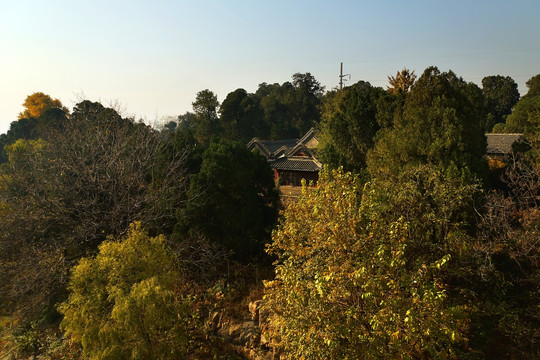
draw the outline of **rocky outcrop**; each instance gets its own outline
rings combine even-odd
[[[276,356],[270,348],[268,342],[263,338],[261,338],[262,328],[267,315],[261,308],[262,300],[250,302],[248,308],[249,312],[246,314],[246,318],[241,320],[228,318],[219,312],[215,312],[208,318],[207,325],[208,331],[213,335],[220,337],[226,342],[235,346],[237,350],[249,360],[278,360],[280,356]]]

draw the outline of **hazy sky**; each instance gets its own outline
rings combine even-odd
[[[125,113],[151,122],[190,111],[197,92],[206,88],[215,91],[220,102],[238,87],[253,93],[261,82],[282,83],[291,79],[291,74],[311,72],[328,90],[338,85],[339,63],[344,62],[344,72],[351,74],[350,84],[363,79],[377,86],[387,86],[387,77],[406,67],[420,75],[427,66],[434,65],[444,72],[450,69],[466,80],[480,84],[483,77],[490,75],[509,75],[518,83],[521,94],[526,92],[525,81],[540,72],[540,0],[445,0],[299,1],[292,0],[252,1],[92,0],[0,0],[0,133],[4,133],[20,111],[27,95],[41,91],[61,100],[69,109],[82,98],[104,103],[119,102],[125,109]]]

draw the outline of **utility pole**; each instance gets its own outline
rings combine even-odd
[[[340,72],[339,79],[340,77],[339,86],[340,90],[342,90],[343,86],[343,79],[344,77],[348,77],[350,80],[350,74],[343,74],[343,62],[341,62],[340,65]]]

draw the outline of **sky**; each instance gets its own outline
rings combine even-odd
[[[295,73],[310,73],[328,90],[338,86],[340,63],[350,78],[345,85],[364,80],[375,86],[387,87],[389,77],[405,67],[419,75],[429,66],[435,65],[442,71],[451,70],[468,81],[481,85],[482,78],[491,75],[510,76],[515,80],[522,96],[527,90],[524,82],[540,72],[540,0],[388,0],[356,1],[334,0],[266,0],[192,0],[92,0],[0,0],[0,133],[5,133],[22,110],[26,96],[39,91],[58,99],[70,109],[81,100],[99,101],[107,106],[113,105],[126,115],[155,124],[192,110],[191,104],[200,90],[209,89],[216,93],[220,102],[231,92],[239,88],[255,93],[260,83],[284,83]]]

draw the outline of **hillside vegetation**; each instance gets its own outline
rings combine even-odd
[[[43,92],[29,95],[18,118],[0,138],[0,357],[7,359],[160,359],[422,359],[534,359],[540,357],[540,74],[528,80],[529,93],[520,98],[513,79],[497,75],[484,78],[481,87],[431,66],[418,76],[406,68],[391,78],[386,90],[362,81],[342,89],[326,91],[310,73],[293,75],[291,83],[261,84],[254,94],[238,88],[221,103],[210,89],[198,92],[191,111],[156,129],[111,108],[85,99],[70,110]],[[316,154],[324,165],[316,187],[305,187],[296,201],[281,203],[270,166],[262,155],[248,151],[245,145],[253,137],[271,140],[297,138],[313,127],[320,141]],[[497,158],[497,168],[490,167],[486,155],[486,133],[493,131],[524,134],[514,152]],[[240,342],[235,334],[241,328],[250,335]]]

